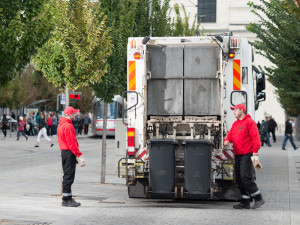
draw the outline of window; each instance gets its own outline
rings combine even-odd
[[[198,21],[200,21],[206,23],[215,23],[216,21],[216,0],[198,0]]]

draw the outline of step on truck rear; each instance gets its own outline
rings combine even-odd
[[[246,38],[234,36],[230,33],[223,35],[188,37],[134,37],[128,39],[128,62],[127,91],[123,93],[123,98],[127,97],[127,106],[122,115],[128,114],[126,120],[123,115],[123,121],[127,128],[127,145],[124,151],[124,157],[120,159],[118,166],[119,177],[125,178],[128,188],[129,197],[140,197],[186,199],[216,199],[239,200],[240,194],[235,183],[234,156],[232,147],[223,147],[223,141],[235,119],[229,107],[239,104],[244,104],[247,108],[247,112],[253,119],[255,111],[259,106],[259,102],[265,100],[264,86],[265,81],[264,74],[252,65],[254,60],[253,50]]]

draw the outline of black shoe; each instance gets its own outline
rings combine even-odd
[[[28,136],[26,136],[26,142],[28,140]]]
[[[265,205],[265,203],[264,199],[263,199],[261,194],[259,194],[254,196],[253,196],[255,204],[254,202],[254,206],[253,204],[252,209],[255,209],[261,207],[264,203]]]
[[[284,148],[282,148],[282,150],[287,150]]]
[[[239,204],[235,205],[233,205],[233,208],[236,209],[250,209],[250,199],[244,199],[242,198],[241,202]]]
[[[268,147],[272,147],[272,145],[268,145]]]
[[[55,146],[53,145],[55,144],[51,144],[51,147]]]
[[[71,207],[77,207],[81,205],[81,203],[77,202],[72,198],[72,199],[66,201],[62,200],[62,206]]]
[[[265,201],[266,200],[262,199],[257,201],[255,200],[254,206],[253,204],[252,209],[255,209],[261,207],[264,203],[265,205]]]
[[[34,147],[39,147],[39,145],[35,145]]]
[[[293,150],[297,150],[299,148],[297,147]]]

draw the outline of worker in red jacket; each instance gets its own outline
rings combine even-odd
[[[235,156],[235,168],[236,180],[238,187],[241,192],[242,196],[241,202],[237,205],[234,205],[233,208],[238,209],[250,209],[250,196],[252,196],[255,202],[251,209],[257,208],[264,204],[265,202],[254,180],[254,171],[251,157],[253,156],[258,162],[258,151],[260,148],[260,138],[258,130],[255,121],[251,119],[250,115],[246,113],[246,108],[243,104],[239,104],[234,107],[230,107],[234,111],[234,115],[237,119],[232,126],[225,140],[224,141],[224,145],[227,146],[232,142]]]
[[[59,121],[59,126],[57,132],[58,139],[60,150],[61,150],[62,164],[64,174],[62,183],[63,187],[62,196],[63,194],[62,202],[62,206],[75,207],[82,205],[78,202],[77,202],[72,198],[72,194],[71,187],[74,181],[75,175],[76,165],[76,161],[78,161],[82,167],[85,165],[85,161],[80,151],[76,136],[76,133],[74,128],[72,122],[75,118],[76,114],[79,113],[79,110],[75,110],[73,107],[67,107],[64,111],[66,117],[61,117]]]

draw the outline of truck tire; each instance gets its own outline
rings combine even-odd
[[[217,181],[219,187],[222,187],[222,191],[220,192],[215,192],[213,195],[213,199],[216,200],[221,200],[234,201],[238,201],[241,199],[241,195],[240,190],[236,187],[234,186],[233,181],[229,180],[216,180],[216,183]]]
[[[148,197],[148,193],[147,193],[149,189],[148,187],[149,185],[148,179],[138,179],[135,185],[131,186],[128,186],[128,194],[129,198],[146,198]]]

